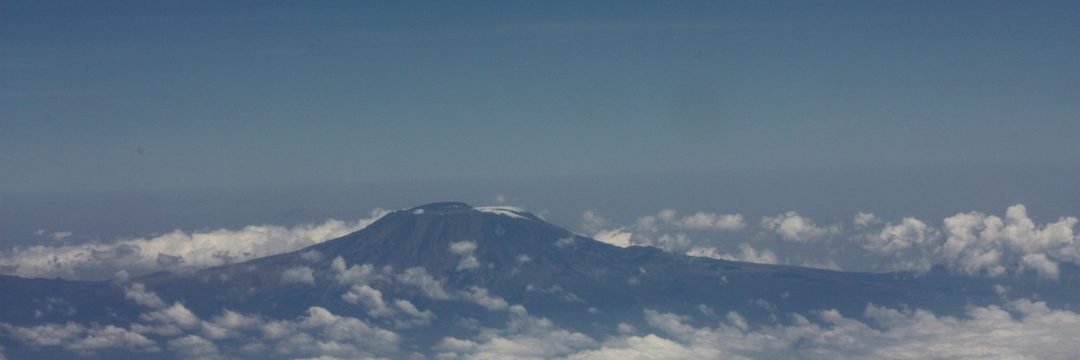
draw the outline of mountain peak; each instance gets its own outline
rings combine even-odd
[[[484,206],[480,207],[474,207],[473,209],[480,212],[485,213],[498,215],[521,219],[539,219],[539,218],[525,210],[520,208],[509,206]]]
[[[561,250],[556,244],[558,240],[574,236],[570,231],[549,223],[524,209],[508,206],[474,206],[461,202],[436,202],[392,212],[358,232],[315,246],[321,253],[339,255],[351,263],[359,262],[402,267],[423,266],[431,270],[452,270],[459,266],[457,257],[463,256],[451,250],[454,244],[471,243],[475,250],[466,254],[488,264],[504,264],[512,267],[522,255],[538,260],[548,256],[556,256],[554,252]]]
[[[521,208],[510,206],[479,206],[475,207],[463,202],[437,202],[418,206],[404,210],[414,215],[445,215],[462,214],[476,211],[474,212],[504,216],[516,219],[520,219],[543,220],[527,211]]]
[[[433,203],[426,204],[407,209],[411,211],[417,211],[421,213],[426,212],[463,211],[473,208],[469,204],[462,202],[435,202]]]

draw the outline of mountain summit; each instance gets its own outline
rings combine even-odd
[[[447,273],[457,270],[504,270],[518,266],[527,259],[534,263],[557,262],[560,257],[556,243],[561,239],[575,238],[572,233],[549,223],[522,209],[511,207],[472,207],[463,203],[448,202],[430,204],[393,212],[358,232],[310,248],[325,254],[332,254],[352,263],[367,263],[405,267],[421,266],[432,272]]]

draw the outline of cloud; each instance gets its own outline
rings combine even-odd
[[[818,311],[810,318],[793,313],[788,324],[753,327],[739,314],[732,312],[714,327],[689,325],[687,317],[645,309],[646,322],[654,333],[640,336],[630,335],[612,336],[598,347],[566,355],[568,359],[616,359],[787,358],[820,359],[915,359],[1020,358],[1065,359],[1073,357],[1080,348],[1071,340],[1080,336],[1080,313],[1049,309],[1044,303],[1018,299],[1003,306],[971,307],[964,317],[938,316],[924,310],[900,310],[868,305],[861,320],[846,317],[834,310]]]
[[[652,238],[642,238],[637,242],[642,245],[651,246],[673,252],[684,251],[691,246],[691,240],[685,233],[665,234]]]
[[[584,360],[599,360],[668,359],[674,360],[679,359],[697,359],[722,358],[719,353],[710,349],[703,351],[688,348],[674,341],[662,338],[653,334],[611,339],[605,342],[603,348],[581,352],[567,357],[567,359]]]
[[[184,358],[193,359],[217,359],[221,358],[217,346],[213,343],[201,337],[194,335],[188,335],[183,337],[168,341],[168,348],[172,353],[179,354]]]
[[[844,229],[837,225],[820,225],[794,211],[762,219],[761,227],[791,245],[770,245],[768,250],[782,262],[794,265],[838,265],[857,270],[904,270],[927,271],[934,264],[946,264],[953,272],[990,276],[1029,272],[1051,281],[1059,276],[1061,262],[1080,263],[1080,242],[1076,234],[1076,217],[1064,217],[1046,224],[1037,224],[1028,216],[1026,207],[1019,204],[1008,208],[1003,216],[973,212],[959,213],[940,222],[931,222],[909,217],[887,223],[870,212],[859,212],[852,218],[853,226],[847,237],[859,245],[858,252],[839,242],[820,242],[816,240],[837,237]],[[382,215],[385,211],[375,210],[370,218],[349,223],[333,220],[317,225],[302,225],[291,228],[276,226],[251,226],[241,229],[186,233],[178,231],[158,236],[123,240],[106,244],[102,243],[22,247],[0,252],[0,272],[27,277],[61,277],[73,279],[107,279],[126,274],[130,277],[154,271],[188,271],[275,254],[331,239],[361,228]],[[708,250],[724,248],[710,238],[686,233],[705,229],[736,228],[739,223],[740,214],[723,215],[700,211],[681,218],[675,209],[664,209],[653,215],[642,216],[629,226],[597,230],[595,239],[617,246],[651,246],[678,253],[698,251],[698,255],[720,257],[723,252]],[[479,260],[466,243],[459,245],[459,269],[464,270],[479,268]],[[610,221],[591,209],[583,215],[583,227],[612,226]],[[763,249],[754,257],[739,250],[726,253],[728,259],[768,261]],[[322,253],[311,252],[301,255],[308,262],[322,258]],[[823,251],[804,251],[797,245],[813,243]],[[61,233],[42,229],[34,233],[40,236]],[[573,243],[570,239],[557,242],[562,248]],[[783,255],[793,251],[800,252],[791,260]],[[306,281],[306,276],[291,279]],[[840,251],[846,256],[834,257]],[[806,256],[821,256],[817,260]]]
[[[594,239],[619,247],[640,246],[651,246],[674,252],[685,252],[691,247],[690,238],[683,231],[712,231],[727,232],[743,230],[747,225],[742,214],[719,214],[700,211],[688,216],[679,218],[676,209],[663,209],[656,214],[638,217],[633,227],[604,228],[610,225],[610,221],[597,214],[595,210],[586,211],[582,217],[583,221],[582,228],[591,234]]]
[[[900,359],[923,358],[952,359],[981,358],[1016,358],[1069,359],[1080,349],[1073,340],[1080,337],[1080,314],[1068,310],[1052,309],[1043,302],[1021,299],[999,305],[969,306],[963,316],[943,316],[921,309],[896,309],[867,304],[861,316],[853,317],[828,309],[801,314],[787,314],[785,319],[756,325],[735,311],[718,317],[711,308],[698,306],[705,315],[694,317],[644,308],[641,328],[623,322],[598,338],[558,326],[548,319],[530,315],[524,306],[510,304],[477,286],[454,293],[478,304],[486,303],[507,313],[507,322],[503,328],[481,328],[472,336],[447,336],[431,348],[435,359],[551,358],[566,359],[692,359],[711,358]],[[0,335],[34,347],[57,347],[81,354],[117,349],[135,352],[161,351],[161,343],[169,353],[190,358],[244,357],[307,358],[402,358],[414,355],[401,352],[402,336],[359,319],[340,315],[315,305],[295,319],[271,319],[224,310],[206,322],[178,302],[166,307],[152,307],[129,329],[72,323],[23,327],[0,323]],[[405,300],[387,301],[373,288],[365,290],[380,303],[368,308],[384,308],[418,318],[433,316]],[[133,283],[128,289],[131,301],[153,303],[141,299],[158,296]]]
[[[422,267],[414,267],[405,270],[401,273],[394,276],[395,280],[404,284],[413,286],[420,290],[426,297],[437,300],[444,300],[452,298],[440,281],[436,279],[431,275]]]
[[[258,315],[248,315],[228,310],[224,310],[209,321],[203,320],[179,301],[165,308],[145,299],[159,299],[157,295],[134,283],[128,290],[130,300],[143,304],[151,304],[153,309],[143,314],[127,329],[112,325],[80,324],[74,322],[23,327],[0,322],[0,336],[10,338],[32,347],[57,347],[83,355],[91,355],[99,351],[120,349],[135,352],[162,352],[159,344],[165,343],[167,353],[186,358],[210,359],[217,358],[301,358],[326,356],[340,358],[399,357],[400,336],[392,331],[383,329],[356,318],[337,315],[322,307],[309,307],[304,315],[294,319],[266,319]],[[410,316],[428,321],[435,316],[429,312],[420,311],[407,300],[393,302],[395,309]]]
[[[665,233],[651,236],[643,235],[639,232],[633,232],[627,231],[622,228],[608,230],[603,230],[593,235],[593,239],[602,242],[619,247],[642,246],[647,246],[659,248],[668,251],[676,252],[685,251],[691,246],[690,238],[684,233],[669,234]]]
[[[594,239],[608,244],[623,248],[635,245],[631,242],[632,232],[628,232],[621,229],[606,230],[600,231],[593,235]],[[570,238],[571,244],[574,238]],[[556,245],[561,245],[557,241]]]
[[[260,316],[254,315],[248,315],[225,309],[218,315],[214,316],[211,320],[209,328],[217,329],[223,332],[213,331],[207,333],[207,336],[215,339],[236,337],[240,331],[258,329],[264,326],[264,321]]]
[[[573,359],[687,359],[720,358],[743,359],[771,358],[836,359],[916,359],[1019,358],[1068,359],[1080,350],[1073,339],[1080,338],[1080,314],[1071,311],[1050,309],[1045,303],[1022,299],[999,305],[969,307],[963,317],[940,316],[921,309],[894,309],[867,304],[860,318],[847,317],[834,310],[825,309],[807,314],[788,314],[788,320],[780,323],[752,324],[736,312],[729,312],[712,325],[691,325],[691,317],[647,309],[643,311],[644,322],[648,327],[639,329],[623,322],[601,341],[580,333],[560,328],[546,319],[532,316],[520,305],[511,306],[508,324],[502,329],[484,329],[474,338],[445,337],[433,348],[438,359],[544,358]]]
[[[125,298],[133,301],[142,306],[153,308],[164,308],[166,305],[155,293],[146,291],[145,286],[139,283],[134,283],[125,290]]]
[[[582,214],[582,222],[581,226],[584,231],[591,233],[599,232],[609,225],[609,220],[599,215],[596,210],[589,209]]]
[[[767,230],[776,233],[783,240],[797,242],[810,242],[820,240],[826,237],[838,234],[842,231],[839,225],[819,226],[810,219],[805,217],[800,216],[797,212],[791,211],[772,217],[764,217],[761,221],[761,225]]]
[[[382,292],[367,285],[354,285],[348,292],[342,295],[342,299],[353,304],[363,304],[368,310],[368,314],[373,317],[390,317],[396,315],[396,310],[388,306],[385,302],[383,298]]]
[[[375,281],[384,279],[386,275],[378,271],[371,264],[360,264],[349,267],[341,256],[337,256],[331,263],[331,269],[336,275],[337,280],[339,284],[365,285]]]
[[[46,236],[56,241],[61,241],[73,235],[73,231],[58,231],[49,233],[44,229],[37,229],[33,234],[40,237]]]
[[[463,339],[452,337],[444,338],[432,348],[437,354],[436,359],[551,359],[565,356],[596,346],[596,341],[584,334],[559,328],[548,319],[531,316],[523,306],[515,305],[509,310],[509,318],[506,328],[486,331],[484,335],[477,339]]]
[[[191,232],[175,231],[154,237],[127,239],[114,242],[56,246],[44,246],[18,247],[0,253],[0,268],[21,277],[59,277],[84,280],[108,279],[122,269],[133,276],[161,270],[172,271],[189,271],[283,253],[343,236],[363,228],[384,215],[386,211],[380,209],[371,212],[371,217],[349,222],[338,220],[329,220],[321,224],[289,227],[270,225],[248,226],[238,230],[221,230]]]
[[[286,283],[298,283],[311,285],[315,285],[314,270],[309,267],[303,266],[288,268],[282,272],[282,281]]]
[[[459,292],[459,297],[465,300],[481,306],[489,310],[495,311],[506,310],[510,305],[501,297],[490,294],[487,289],[476,286],[471,286]]]
[[[176,302],[168,307],[156,310],[140,315],[139,320],[144,323],[132,325],[132,329],[137,332],[144,334],[152,334],[166,336],[174,336],[179,335],[187,331],[195,330],[201,327],[202,323],[201,319],[180,302]]]
[[[1045,279],[1056,279],[1059,275],[1059,265],[1053,261],[1048,259],[1046,255],[1041,253],[1035,254],[1026,254],[1021,257],[1020,266],[1020,271],[1029,270],[1036,271],[1037,275]]]
[[[1073,339],[1080,338],[1080,313],[1050,308],[1043,302],[1021,299],[1000,305],[970,306],[963,316],[941,316],[922,309],[895,309],[868,304],[858,319],[827,309],[804,314],[790,314],[780,323],[752,324],[737,312],[729,312],[708,325],[679,314],[644,309],[642,329],[622,322],[600,341],[577,331],[562,328],[545,318],[533,316],[521,305],[508,306],[508,322],[501,328],[483,328],[473,337],[447,336],[431,347],[435,359],[553,358],[566,359],[694,359],[709,358],[898,359],[931,358],[939,359],[1012,358],[1069,359],[1080,349]],[[371,325],[359,319],[338,315],[316,305],[294,320],[275,320],[228,311],[181,333],[165,336],[163,342],[170,353],[192,358],[239,357],[334,358],[406,357],[399,346],[404,340],[400,335]],[[116,349],[137,352],[162,351],[157,342],[133,329],[69,323],[21,327],[0,323],[2,335],[33,347],[57,347],[85,355]],[[209,336],[205,329],[212,326],[222,330],[221,336]]]
[[[55,232],[51,234],[50,235],[51,238],[58,241],[61,241],[73,235],[73,232],[69,231],[58,231],[60,232]]]
[[[457,270],[466,270],[475,269],[480,266],[479,262],[475,255],[475,251],[477,248],[477,243],[473,241],[463,241],[459,242],[454,242],[450,244],[450,252],[461,257],[457,266]]]
[[[723,253],[714,247],[696,247],[687,252],[685,255],[725,260],[767,264],[778,264],[778,257],[770,250],[766,249],[759,251],[746,242],[739,245],[740,252],[736,254]]]
[[[866,212],[857,212],[853,218],[853,223],[856,228],[864,228],[869,226],[873,224],[879,223],[880,221],[875,214]]]
[[[959,213],[944,219],[940,229],[918,219],[907,217],[896,223],[889,222],[877,227],[882,221],[863,212],[856,216],[856,228],[860,232],[850,237],[869,253],[865,256],[880,257],[875,263],[875,269],[928,271],[933,264],[945,264],[952,272],[993,277],[1030,272],[1045,280],[1055,280],[1059,275],[1061,262],[1077,263],[1080,259],[1080,241],[1075,232],[1077,218],[1063,217],[1049,224],[1038,225],[1028,215],[1025,205],[1017,204],[1007,208],[1004,217],[976,212]],[[858,221],[860,217],[872,217],[874,221]]]
[[[904,219],[898,224],[887,223],[884,227],[878,234],[865,237],[866,242],[862,245],[864,249],[880,254],[896,255],[914,247],[921,247],[929,245],[940,237],[939,232],[918,219],[909,217]]]
[[[257,320],[254,329],[258,330],[247,339],[253,344],[261,344],[269,339],[268,351],[276,357],[290,357],[294,358],[327,356],[341,358],[370,358],[378,355],[389,356],[398,353],[398,345],[402,339],[394,332],[373,326],[360,319],[337,315],[322,307],[314,306],[309,308],[305,314],[294,321],[276,320]]]
[[[1080,351],[1071,339],[1080,338],[1080,315],[1067,310],[1052,310],[1044,303],[1028,300],[1011,301],[997,306],[971,306],[963,316],[944,316],[921,310],[883,308],[871,304],[857,317],[827,309],[805,314],[778,314],[777,323],[751,324],[740,313],[704,310],[695,318],[652,310],[642,312],[644,323],[626,319],[604,336],[592,337],[556,326],[482,287],[448,288],[443,274],[432,274],[420,266],[403,270],[362,264],[350,266],[340,256],[331,261],[329,280],[338,282],[343,300],[362,306],[373,322],[339,315],[321,307],[311,307],[299,318],[273,319],[226,310],[205,321],[179,301],[169,304],[137,282],[126,286],[125,298],[144,307],[144,313],[129,328],[76,323],[29,326],[0,325],[0,335],[31,346],[59,348],[82,354],[115,349],[139,352],[166,350],[197,358],[252,356],[275,357],[404,357],[399,348],[401,336],[378,325],[428,324],[436,315],[429,310],[421,310],[410,300],[393,298],[383,285],[408,286],[432,300],[468,302],[489,310],[504,312],[510,320],[504,329],[481,329],[476,336],[462,335],[443,338],[435,348],[438,358],[567,358],[571,359],[652,358],[945,358],[998,357],[1067,358]],[[762,226],[793,246],[849,246],[857,256],[877,256],[904,266],[924,266],[916,260],[941,261],[957,272],[994,276],[1028,271],[1048,280],[1060,276],[1059,263],[1079,260],[1075,218],[1065,217],[1043,225],[1031,220],[1024,205],[1013,205],[1001,217],[974,212],[956,214],[941,221],[941,228],[912,217],[886,222],[869,213],[856,214],[854,243],[807,243],[841,233],[840,226],[821,226],[793,212],[763,219]],[[763,263],[781,263],[776,253],[758,243],[743,242],[731,252],[693,242],[683,233],[663,233],[647,238],[632,238],[634,232],[684,228],[683,221],[673,209],[638,219],[634,226],[611,231],[608,241],[624,245],[643,244],[671,249],[688,248],[687,255]],[[142,256],[143,250],[130,243],[93,254],[99,259],[119,259]],[[282,272],[282,280],[314,284],[314,270],[305,265]],[[155,266],[191,267],[193,258],[157,253]],[[475,256],[476,242],[452,243],[448,251],[464,259]],[[839,268],[830,258],[805,260],[802,265]],[[559,288],[525,290],[558,294]]]
[[[429,310],[420,310],[410,301],[402,299],[394,300],[394,305],[397,309],[399,311],[420,321],[421,324],[427,324],[436,317],[433,312]]]
[[[680,220],[679,226],[685,229],[698,230],[733,231],[743,230],[746,226],[744,218],[741,214],[719,214],[704,212],[698,212],[694,214],[686,217]]]
[[[1057,262],[1064,261],[1076,263],[1080,260],[1080,242],[1074,230],[1078,221],[1075,217],[1064,217],[1039,228],[1028,216],[1026,206],[1018,204],[1008,207],[1004,218],[975,212],[960,213],[943,220],[947,237],[940,249],[940,254],[953,270],[964,273],[996,276],[1004,274],[1011,269],[1027,269],[1035,271],[1041,277],[1052,279],[1057,277]]]
[[[487,289],[475,286],[456,291],[450,291],[443,285],[443,281],[435,278],[424,267],[413,267],[395,274],[391,267],[384,267],[382,271],[376,271],[371,264],[354,265],[347,268],[344,259],[339,257],[331,262],[331,269],[336,272],[339,284],[352,284],[351,290],[342,296],[347,302],[363,304],[374,311],[371,315],[375,316],[383,312],[382,316],[395,314],[396,310],[389,307],[383,299],[380,291],[368,285],[377,282],[392,283],[416,288],[421,294],[430,299],[446,301],[451,300],[464,301],[476,304],[493,311],[499,311],[508,309],[508,304],[503,298],[490,294]],[[412,303],[399,306],[400,310],[407,310]]]
[[[649,215],[638,217],[635,223],[636,231],[655,232],[674,230],[721,231],[738,231],[744,229],[747,225],[743,216],[739,213],[731,214],[720,214],[709,212],[699,211],[691,215],[680,218],[676,209],[663,209],[655,215]]]
[[[48,324],[26,327],[20,327],[0,322],[0,328],[5,336],[9,336],[22,343],[36,347],[58,347],[84,355],[89,355],[101,350],[124,349],[137,352],[151,352],[160,350],[154,341],[142,335],[130,330],[111,325],[102,326],[94,325],[86,326],[72,322],[64,324]]]
[[[314,306],[308,308],[305,314],[293,320],[273,320],[226,310],[209,321],[186,319],[195,322],[184,328],[184,333],[166,335],[174,338],[168,342],[170,349],[193,358],[203,358],[216,354],[219,347],[228,346],[226,353],[234,353],[238,350],[253,358],[267,357],[311,357],[330,356],[342,358],[366,358],[378,355],[387,356],[397,353],[400,336],[391,331],[379,328],[359,319],[337,315],[322,307]],[[227,343],[213,344],[212,339],[229,339]],[[181,349],[180,345],[191,349]]]
[[[1045,280],[1053,280],[1060,276],[1060,262],[1080,263],[1080,242],[1076,230],[1078,220],[1074,217],[1064,217],[1046,224],[1036,224],[1028,215],[1025,205],[1017,204],[1008,208],[1004,216],[987,215],[979,212],[960,213],[946,218],[938,223],[910,217],[888,222],[869,212],[858,212],[852,218],[852,226],[846,229],[840,224],[820,224],[794,211],[763,217],[759,225],[769,237],[759,237],[754,241],[779,241],[765,249],[756,249],[747,242],[734,251],[724,245],[725,238],[715,239],[696,231],[740,228],[741,214],[722,215],[701,211],[681,218],[675,209],[664,209],[655,214],[638,217],[633,224],[622,226],[612,223],[594,210],[587,211],[583,216],[583,229],[597,229],[592,236],[596,240],[620,247],[649,246],[676,253],[728,260],[792,265],[837,270],[841,268],[858,271],[904,271],[927,272],[936,264],[942,264],[954,272],[971,275],[998,276],[1013,274],[1032,273]],[[561,246],[570,245],[570,239],[556,243]],[[851,241],[831,241],[844,238]]]

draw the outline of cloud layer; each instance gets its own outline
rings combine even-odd
[[[808,359],[1017,358],[1068,359],[1080,350],[1074,339],[1080,338],[1080,314],[1068,310],[1052,309],[1042,302],[1026,299],[1004,301],[1002,305],[970,306],[962,317],[941,316],[922,309],[896,309],[867,304],[862,314],[855,317],[827,309],[801,314],[792,313],[768,323],[750,323],[739,312],[722,312],[701,304],[691,315],[644,309],[635,326],[623,322],[596,336],[560,326],[477,286],[453,289],[421,267],[399,271],[365,264],[348,265],[340,257],[333,260],[328,268],[307,270],[327,273],[342,290],[342,299],[362,308],[366,317],[345,316],[315,305],[296,318],[275,319],[223,309],[212,317],[194,313],[178,300],[169,304],[137,282],[126,286],[126,299],[142,306],[145,311],[129,326],[82,324],[73,322],[18,326],[0,323],[0,336],[34,347],[60,349],[84,355],[117,350],[131,353],[166,352],[185,358],[212,359],[235,358],[385,358],[486,359],[599,359],[804,358]],[[411,287],[430,300],[467,302],[507,316],[502,327],[480,327],[466,334],[448,335],[437,340],[427,353],[410,346],[410,329],[424,328],[437,316],[430,310],[417,309],[412,299],[394,298],[384,290],[393,286]]]
[[[731,311],[723,316],[712,315],[713,325],[692,325],[689,316],[644,309],[642,329],[621,323],[601,339],[558,326],[546,318],[533,316],[521,305],[508,306],[508,320],[503,328],[484,328],[472,337],[447,336],[438,341],[429,355],[437,359],[693,359],[712,358],[899,359],[932,358],[939,359],[1008,358],[1070,359],[1080,350],[1074,339],[1080,338],[1080,313],[1046,307],[1045,303],[1020,298],[1000,306],[971,307],[963,317],[939,316],[924,310],[894,309],[868,304],[859,320],[828,309],[808,314],[789,314],[783,324],[751,325],[739,314]],[[165,309],[155,309],[143,316],[141,322],[128,328],[70,323],[21,327],[0,323],[4,336],[34,347],[58,347],[84,356],[106,350],[125,350],[133,353],[166,351],[188,358],[324,357],[329,358],[414,357],[422,355],[402,350],[409,339],[361,319],[338,315],[316,305],[296,319],[272,319],[225,310],[209,319],[201,319],[177,302]]]
[[[862,321],[844,316],[833,310],[822,310],[809,317],[791,313],[787,324],[755,327],[747,324],[738,313],[730,313],[714,326],[695,327],[688,323],[688,317],[645,309],[645,320],[650,327],[647,333],[609,338],[596,349],[585,350],[566,356],[571,359],[609,359],[794,358],[817,359],[917,359],[1020,358],[1065,359],[1072,357],[1080,347],[1071,340],[1080,336],[1080,313],[1050,309],[1044,303],[1019,300],[1000,306],[974,307],[969,309],[965,317],[943,317],[921,310],[900,310],[867,305]]]
[[[121,240],[116,242],[53,246],[41,245],[14,249],[0,253],[0,267],[5,273],[25,277],[59,277],[85,280],[110,278],[119,272],[135,275],[157,271],[187,271],[257,258],[291,251],[346,235],[365,227],[387,213],[380,209],[372,211],[370,217],[353,221],[329,220],[321,224],[287,227],[271,225],[248,226],[238,230],[223,229],[203,232],[191,232],[175,231],[159,236]]]
[[[763,217],[756,228],[746,226],[741,215],[719,215],[701,212],[679,218],[675,210],[667,209],[656,214],[638,217],[632,226],[615,226],[594,211],[583,214],[583,229],[593,233],[595,239],[618,246],[650,246],[688,255],[769,264],[782,264],[861,271],[891,271],[902,270],[926,272],[935,264],[943,264],[953,272],[985,276],[1031,273],[1050,281],[1060,276],[1060,262],[1080,263],[1080,239],[1076,233],[1077,217],[1065,217],[1040,225],[1030,218],[1023,204],[1007,207],[1004,217],[976,212],[959,213],[934,223],[907,216],[896,221],[884,221],[871,212],[857,212],[849,223],[821,224],[794,211]],[[747,233],[735,241],[714,241],[716,231]],[[740,226],[716,226],[729,222]]]
[[[910,217],[889,221],[867,212],[859,212],[847,223],[821,223],[793,211],[763,217],[752,227],[742,214],[721,214],[701,211],[682,216],[672,208],[636,218],[632,224],[619,226],[592,209],[582,215],[582,228],[596,239],[617,246],[651,246],[678,253],[722,259],[772,264],[783,264],[860,271],[927,271],[935,264],[941,264],[958,273],[989,276],[1030,273],[1048,280],[1057,279],[1061,262],[1080,263],[1080,240],[1077,235],[1077,217],[1063,217],[1045,224],[1038,224],[1030,218],[1024,204],[1009,206],[1003,216],[973,212],[959,213],[936,222]],[[190,233],[176,231],[159,236],[121,240],[110,243],[39,245],[0,252],[0,272],[25,277],[60,277],[72,279],[102,279],[142,274],[155,271],[187,271],[286,252],[338,237],[363,228],[387,212],[377,209],[367,218],[350,222],[329,220],[322,224],[287,227],[268,225]],[[448,250],[459,259],[458,270],[474,270],[480,265],[475,255],[475,243],[466,241],[453,244]],[[287,280],[299,283],[312,283],[301,267],[285,275]],[[303,255],[309,262],[321,259],[323,254],[311,253]]]

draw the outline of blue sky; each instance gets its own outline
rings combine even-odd
[[[1027,203],[1034,217],[1048,220],[1080,212],[1080,88],[1078,57],[1080,10],[1076,2],[625,2],[463,3],[369,2],[322,4],[292,2],[63,2],[4,1],[0,6],[0,226],[6,244],[42,226],[108,234],[354,216],[374,207],[407,207],[439,199],[490,203],[497,193],[571,224],[584,209],[601,208],[628,218],[663,207],[727,210],[763,215],[793,209],[825,217],[846,217],[858,210],[939,218],[964,210],[999,211],[1014,203]]]
[[[752,169],[881,167],[974,164],[1007,165],[1027,164],[1077,165],[1078,10],[1075,3],[909,2],[839,3],[685,3],[674,6],[653,3],[437,4],[356,3],[343,5],[288,3],[105,3],[5,1],[0,28],[0,120],[4,190],[8,193],[423,180],[548,177],[573,175],[715,173]]]

